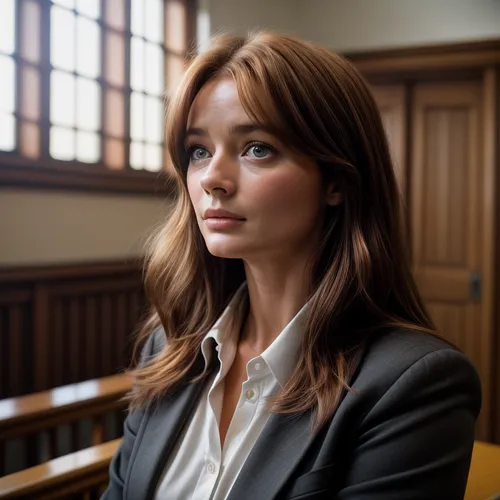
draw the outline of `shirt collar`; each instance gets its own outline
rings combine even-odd
[[[305,328],[306,313],[308,304],[306,303],[272,343],[260,356],[268,367],[280,386],[284,387],[294,370],[299,359],[301,344]],[[240,325],[230,325],[231,320],[241,320],[237,313],[247,293],[246,282],[244,282],[237,291],[222,314],[200,344],[207,368],[212,358],[214,347],[219,354],[224,341],[236,348]]]
[[[239,328],[230,328],[231,321],[237,320],[238,310],[242,304],[242,302],[246,296],[246,281],[238,289],[230,301],[225,310],[205,336],[201,344],[201,350],[205,360],[205,366],[208,367],[212,358],[215,340],[215,349],[219,352],[223,341],[232,340],[227,337],[232,334],[235,345],[239,334]]]
[[[274,377],[281,386],[284,387],[295,368],[300,356],[300,351],[305,325],[307,306],[307,302],[272,343],[260,356],[265,362],[271,371]]]

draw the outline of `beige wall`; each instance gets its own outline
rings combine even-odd
[[[209,11],[211,33],[223,30],[229,31],[235,34],[246,35],[248,31],[263,28],[268,28],[283,32],[300,34],[298,19],[299,5],[302,0],[199,0],[200,10]]]
[[[203,42],[208,17],[210,28],[207,33],[215,33],[220,30],[228,30],[237,34],[245,34],[250,30],[258,28],[269,28],[298,35],[310,40],[322,43],[337,50],[358,50],[451,42],[500,37],[500,0],[198,0],[204,21],[201,36]]]
[[[165,218],[168,208],[168,204],[152,197],[96,194],[71,193],[43,190],[6,189],[0,191],[0,266],[80,262],[126,258],[140,255],[142,243],[154,227]]]
[[[300,19],[300,34],[308,39],[322,43],[334,49],[343,51],[438,43],[500,37],[500,0],[495,0],[302,0],[298,5],[298,19]]]

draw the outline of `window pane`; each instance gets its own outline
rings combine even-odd
[[[94,77],[98,77],[100,73],[100,29],[97,23],[79,16],[77,19],[77,72],[85,76]]]
[[[91,131],[96,131],[100,125],[100,88],[97,82],[95,81],[79,77],[76,84],[76,95],[77,115],[76,126],[79,128]]]
[[[132,89],[137,90],[144,90],[144,42],[140,39],[132,36],[131,43],[131,73],[130,77]]]
[[[0,150],[9,151],[13,150],[15,147],[15,123],[13,115],[7,114],[0,112]]]
[[[74,159],[75,153],[75,145],[74,143],[75,139],[73,130],[57,127],[51,127],[50,136],[50,154],[53,158],[63,160],[70,160]]]
[[[162,102],[160,99],[152,97],[146,97],[145,101],[146,107],[146,140],[150,142],[161,143],[163,138],[163,128],[162,124],[163,120],[163,109]]]
[[[144,140],[144,95],[139,93],[133,92],[131,95],[131,109],[130,113],[131,127],[130,135],[133,140]]]
[[[9,54],[14,53],[14,43],[15,37],[14,33],[15,27],[15,19],[14,0],[0,0],[0,51]]]
[[[153,145],[147,144],[145,147],[145,162],[144,169],[151,171],[157,171],[161,170],[162,164],[162,147],[158,145]]]
[[[75,16],[72,12],[53,6],[51,10],[51,62],[53,66],[70,71],[75,70],[75,47],[74,43],[75,21]]]
[[[75,7],[75,0],[52,0],[53,3],[56,4],[72,9]]]
[[[204,51],[208,47],[211,34],[212,30],[211,24],[210,13],[205,10],[200,10],[197,16],[196,23],[196,34],[197,48],[199,52]],[[169,32],[170,31],[166,30],[167,38],[169,38]]]
[[[51,75],[50,90],[50,113],[51,122],[60,125],[74,126],[75,122],[75,79],[73,75],[58,71],[52,71]]]
[[[144,0],[132,0],[131,5],[131,30],[133,34],[140,36],[144,35]]]
[[[130,146],[130,166],[134,169],[142,169],[144,166],[144,146],[142,143],[132,142]]]
[[[156,95],[161,95],[163,90],[164,83],[163,72],[163,52],[160,46],[155,44],[147,43],[146,46],[146,67],[147,75],[145,81],[146,83],[145,90],[149,93]]]
[[[163,43],[163,0],[145,0],[145,25],[147,28],[145,31],[145,36],[148,40],[159,43]]]
[[[21,47],[20,47],[23,57],[29,61],[35,63],[39,63],[40,59],[40,29],[41,7],[35,0],[25,0],[24,4],[24,8],[22,16],[22,24],[21,28],[22,36]]]
[[[78,12],[94,19],[98,19],[100,16],[100,4],[99,0],[77,0],[76,7]]]
[[[0,55],[0,112],[14,112],[15,106],[15,69],[14,60],[10,57]]]
[[[98,134],[89,132],[82,132],[78,131],[77,134],[77,151],[76,156],[77,160],[85,162],[94,163],[98,161],[100,156],[100,151],[99,149],[100,143]]]

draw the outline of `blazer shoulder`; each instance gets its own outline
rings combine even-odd
[[[352,386],[365,392],[369,392],[376,397],[383,394],[399,379],[404,375],[410,373],[416,373],[420,370],[413,370],[421,365],[425,365],[424,371],[443,371],[441,375],[445,377],[453,377],[457,370],[468,377],[476,388],[480,386],[479,376],[476,369],[470,360],[460,351],[442,339],[424,332],[404,329],[398,329],[377,336],[368,343],[362,360],[353,381]]]
[[[153,357],[154,357],[161,352],[166,344],[166,336],[163,328],[160,327],[152,331],[151,333],[143,345],[140,358],[139,365],[143,366]]]
[[[332,437],[347,436],[344,454],[338,452],[339,441],[331,440],[325,445],[334,458],[327,458],[330,463],[335,460],[335,453],[342,457],[347,456],[346,472],[340,490],[336,492],[338,498],[347,499],[369,498],[375,500],[390,498],[444,498],[457,500],[463,498],[474,438],[474,426],[481,407],[481,389],[477,371],[465,355],[442,339],[422,332],[405,330],[396,330],[373,337],[367,347],[351,387],[333,419],[329,432]]]
[[[404,370],[423,357],[433,352],[444,350],[448,350],[461,355],[460,351],[445,340],[431,334],[415,330],[403,329],[397,329],[377,335],[368,342],[363,363],[368,366],[377,365],[385,365],[394,368],[399,366]]]
[[[152,341],[152,355],[155,355],[162,351],[165,346],[167,342],[166,339],[166,335],[164,329],[160,327],[155,330],[151,333]]]

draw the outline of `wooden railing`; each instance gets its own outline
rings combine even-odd
[[[131,338],[144,311],[144,300],[140,262],[105,262],[91,264],[22,268],[0,268],[0,399],[20,396],[86,380],[107,376],[118,372],[128,366],[132,344]]]
[[[109,463],[120,443],[120,438],[100,445],[83,450],[55,459],[43,464],[10,475],[0,479],[0,499],[36,500],[97,500],[105,489],[108,482],[108,473]]]
[[[0,499],[36,500],[97,500],[105,489],[108,481],[108,473],[109,463],[122,440],[118,439],[113,441],[87,449],[53,460],[49,462],[5,477],[0,479]],[[492,499],[495,494],[500,492],[500,478],[498,474],[500,467],[500,446],[492,445],[487,443],[475,442],[465,500],[483,500]]]
[[[41,462],[55,458],[63,454],[60,437],[62,426],[69,426],[69,437],[65,439],[67,453],[80,450],[82,422],[90,421],[90,439],[84,447],[100,444],[121,435],[125,404],[123,397],[131,387],[131,380],[126,374],[119,374],[111,376],[69,385],[50,390],[10,399],[0,400],[0,476],[7,472],[6,466],[7,444],[16,438],[23,438],[17,442],[18,450],[22,445],[25,458],[21,468],[29,467]],[[106,432],[105,417],[114,419],[114,430]]]

